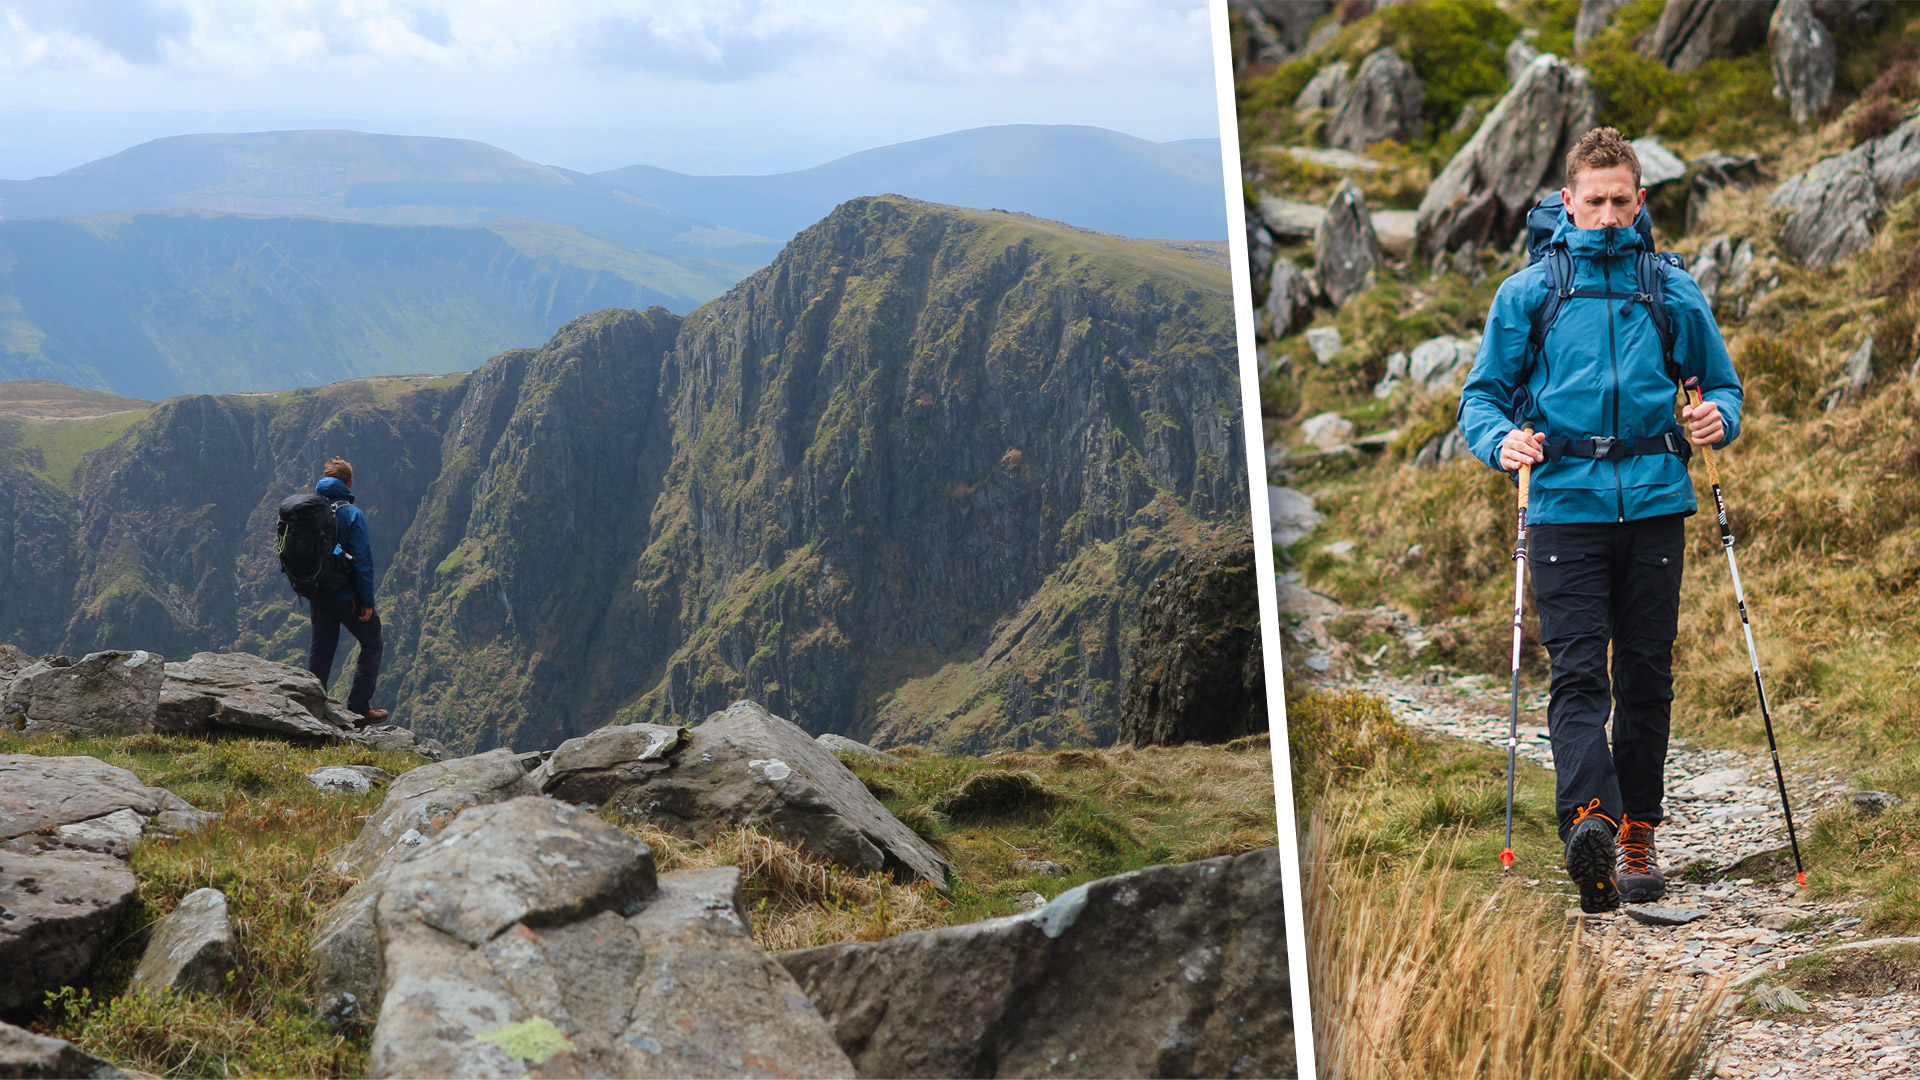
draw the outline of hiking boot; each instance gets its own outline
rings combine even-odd
[[[1579,890],[1581,911],[1591,915],[1616,910],[1620,900],[1616,875],[1616,858],[1615,837],[1619,829],[1612,819],[1599,811],[1600,801],[1596,798],[1578,812],[1566,846],[1565,868]]]
[[[1655,824],[1624,815],[1618,838],[1619,853],[1618,884],[1622,899],[1633,904],[1659,900],[1664,896],[1666,881],[1659,869],[1659,861],[1654,839]]]
[[[387,723],[390,717],[390,711],[382,709],[372,709],[358,718],[357,726],[362,727],[378,726]]]

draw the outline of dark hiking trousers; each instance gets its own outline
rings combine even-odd
[[[1664,769],[1669,739],[1672,692],[1672,650],[1677,631],[1685,515],[1673,514],[1622,523],[1540,524],[1529,529],[1529,566],[1543,644],[1550,654],[1552,674],[1548,726],[1556,772],[1556,808],[1562,841],[1568,837],[1576,812],[1598,797],[1600,810],[1617,823],[1623,812],[1648,823],[1663,821]],[[1612,745],[1606,728],[1611,713]]]
[[[339,629],[345,625],[360,645],[354,676],[346,706],[351,713],[364,716],[369,710],[384,651],[380,619],[377,612],[366,622],[359,621],[352,602],[336,606],[315,600],[311,603],[312,629],[308,668],[324,685],[330,684],[332,668],[339,642]]]

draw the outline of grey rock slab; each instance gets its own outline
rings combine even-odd
[[[1268,502],[1273,541],[1277,546],[1286,547],[1311,534],[1324,520],[1324,515],[1316,509],[1311,496],[1295,489],[1269,485],[1268,490]]]
[[[1301,243],[1312,239],[1326,211],[1322,205],[1263,195],[1258,201],[1259,211],[1275,242],[1283,244]]]
[[[1785,986],[1771,985],[1760,988],[1753,993],[1753,1002],[1761,1008],[1773,1011],[1789,1011],[1801,1013],[1811,1012],[1811,1006],[1791,988]]]
[[[1272,335],[1277,338],[1293,333],[1305,326],[1312,319],[1314,286],[1310,280],[1291,259],[1276,256],[1272,262],[1266,302],[1264,308],[1272,329]]]
[[[0,691],[4,691],[6,685],[37,662],[34,656],[8,643],[0,642]]]
[[[85,756],[43,757],[32,755],[0,755],[0,841],[38,832],[70,829],[62,839],[79,842],[94,836],[112,846],[114,837],[126,842],[125,817],[105,820],[130,809],[152,829],[169,832],[186,832],[217,816],[199,811],[167,790],[145,786],[132,772]],[[124,843],[114,854],[125,855]]]
[[[816,737],[816,741],[829,750],[835,753],[877,758],[888,761],[900,761],[896,756],[874,748],[862,742],[834,733],[824,733]]]
[[[1899,199],[1920,179],[1920,115],[1904,122],[1893,131],[1868,144],[1872,162],[1871,171],[1875,186],[1882,199],[1890,203]]]
[[[386,984],[369,1062],[373,1076],[844,1076],[853,1073],[815,1009],[780,966],[755,945],[738,893],[739,873],[735,867],[653,876],[646,846],[587,812],[553,800],[525,799],[466,811],[438,840],[394,865],[390,889],[378,905]],[[526,897],[517,887],[509,904],[487,897],[490,884],[465,884],[484,863],[507,872],[536,896],[556,896],[558,902],[503,924]],[[549,834],[549,843],[519,840],[528,831]],[[554,859],[551,835],[565,835]],[[634,895],[642,875],[646,896]]]
[[[164,673],[162,656],[147,652],[110,650],[93,653],[71,664],[41,660],[19,674],[0,697],[0,719],[29,737],[57,734],[75,736],[135,734],[154,731]]]
[[[342,736],[348,740],[377,750],[413,753],[435,762],[446,761],[449,753],[440,741],[432,738],[420,739],[410,730],[392,724],[370,726],[347,731]]]
[[[1069,871],[1059,863],[1049,860],[1038,860],[1020,859],[1015,861],[1013,865],[1015,870],[1020,873],[1038,876],[1063,877],[1068,876]]]
[[[1826,105],[1832,91],[1836,69],[1837,51],[1834,37],[1815,14],[1811,0],[1780,0],[1772,14],[1767,35],[1774,81],[1773,96],[1787,102],[1795,123],[1803,127],[1815,119]]]
[[[10,838],[0,845],[0,908],[7,916],[0,920],[0,1016],[17,1016],[40,1006],[45,993],[72,983],[89,971],[108,939],[125,918],[135,895],[136,880],[121,858],[103,852],[66,848],[47,835]]]
[[[1315,274],[1321,290],[1336,307],[1343,305],[1354,296],[1372,287],[1376,270],[1385,261],[1382,248],[1371,221],[1365,195],[1350,178],[1343,181],[1332,197],[1315,236]]]
[[[1542,187],[1560,187],[1566,151],[1595,124],[1597,102],[1585,71],[1543,53],[1525,71],[1429,187],[1418,208],[1415,247],[1423,260],[1467,246],[1505,246],[1515,237]]]
[[[1336,148],[1295,146],[1261,147],[1262,152],[1273,152],[1282,153],[1296,159],[1339,170],[1354,170],[1371,173],[1379,172],[1386,168],[1385,164],[1351,151]]]
[[[364,876],[411,832],[424,838],[434,835],[463,810],[540,792],[510,749],[499,748],[485,753],[431,764],[404,773],[392,783],[381,806],[340,856],[341,872]]]
[[[1707,912],[1695,909],[1666,906],[1638,906],[1622,908],[1626,914],[1634,920],[1647,925],[1658,926],[1680,926],[1706,917]]]
[[[1354,424],[1336,412],[1326,412],[1314,416],[1301,423],[1301,433],[1307,443],[1323,450],[1329,450],[1347,443],[1355,429]]]
[[[1343,61],[1324,66],[1312,77],[1295,99],[1294,108],[1301,111],[1313,109],[1335,110],[1343,104],[1351,88],[1349,65]]]
[[[436,837],[396,861],[376,908],[381,926],[399,920],[416,922],[473,947],[483,945],[517,922],[536,926],[578,921],[604,910],[627,915],[657,892],[651,851],[644,843],[579,806],[528,795],[506,802],[466,809]]]
[[[1408,378],[1429,390],[1445,389],[1470,368],[1477,354],[1479,344],[1478,339],[1461,339],[1447,334],[1426,341],[1415,347],[1410,355],[1407,366]]]
[[[1505,62],[1509,84],[1514,83],[1540,54],[1539,50],[1535,48],[1522,37],[1516,37],[1509,44],[1505,53]]]
[[[1654,137],[1644,136],[1631,142],[1641,165],[1643,186],[1651,188],[1670,181],[1682,178],[1687,170],[1686,162]]]
[[[102,1080],[134,1076],[79,1049],[67,1041],[39,1035],[0,1020],[0,1077],[55,1080]]]
[[[1812,168],[1785,181],[1770,194],[1767,205],[1784,213],[1778,243],[1789,255],[1811,267],[1824,267],[1867,247],[1872,241],[1873,229],[1885,210],[1872,174],[1871,142],[1821,161]]]
[[[1582,0],[1576,20],[1573,41],[1575,53],[1579,54],[1592,39],[1602,31],[1615,13],[1626,4],[1626,0]]]
[[[214,888],[202,888],[184,897],[174,910],[156,924],[131,985],[136,988],[157,991],[169,988],[181,992],[212,994],[225,990],[227,975],[238,967],[233,928],[225,895]]]
[[[1851,801],[1856,808],[1871,813],[1877,813],[1900,806],[1904,801],[1900,797],[1881,792],[1864,790],[1852,794]]]
[[[1711,59],[1742,55],[1759,47],[1766,42],[1773,5],[1771,0],[1667,0],[1659,20],[1641,48],[1642,53],[1679,72],[1692,71]]]
[[[320,766],[308,772],[305,777],[319,790],[336,793],[359,794],[370,792],[375,785],[375,779],[367,774],[350,768],[337,766]]]
[[[1873,358],[1874,338],[1870,333],[1848,358],[1842,384],[1828,400],[1827,407],[1830,410],[1840,404],[1857,398],[1865,389],[1873,374]]]
[[[906,934],[880,942],[839,945],[782,953],[779,958],[818,1007],[861,1076],[1290,1076],[1295,1066],[1277,848],[1236,856],[1141,870],[1071,888],[1034,912],[967,925]]]
[[[1317,361],[1324,366],[1329,363],[1339,354],[1343,347],[1342,336],[1336,327],[1327,326],[1309,329],[1306,333],[1306,340]]]
[[[648,725],[616,725],[561,744],[550,759],[542,789],[556,797],[595,806],[609,803],[670,832],[703,842],[724,827],[757,822],[794,846],[849,868],[921,878],[944,892],[950,865],[913,832],[892,816],[842,762],[801,728],[752,702],[740,701],[687,731]]]
[[[395,857],[415,851],[437,835],[464,810],[540,793],[537,782],[527,774],[511,749],[499,748],[486,753],[427,765],[401,775],[390,786],[383,804],[340,855],[338,870],[361,879],[321,917],[310,951],[314,968],[313,1000],[316,1013],[335,1029],[350,1023],[370,1022],[378,1014],[382,971],[374,911]]]
[[[292,738],[328,740],[340,737],[354,726],[354,717],[327,696],[320,680],[304,669],[245,653],[197,652],[190,660],[166,664],[166,680],[160,703],[161,727],[167,730],[192,731],[215,727],[253,731]]]
[[[1326,139],[1329,145],[1357,153],[1375,143],[1391,138],[1406,144],[1420,135],[1425,85],[1409,63],[1390,47],[1383,47],[1368,55],[1362,62],[1349,90],[1327,122]]]

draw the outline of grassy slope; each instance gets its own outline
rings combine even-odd
[[[167,1076],[281,1075],[364,1076],[370,1031],[331,1034],[307,1012],[308,950],[320,911],[354,884],[332,869],[328,854],[350,840],[383,796],[322,794],[303,775],[322,764],[370,764],[399,774],[418,760],[348,747],[305,749],[270,741],[156,736],[28,743],[0,733],[0,753],[93,755],[224,815],[215,826],[187,838],[138,846],[130,862],[139,882],[137,908],[81,985],[54,997],[30,1027],[66,1038],[119,1064]],[[1029,890],[1049,897],[1087,880],[1145,866],[1252,850],[1277,843],[1268,742],[1261,736],[1220,747],[1004,754],[984,759],[911,753],[897,762],[849,757],[851,767],[888,807],[944,853],[956,868],[948,900],[929,889],[845,871],[820,862],[750,827],[729,831],[703,847],[624,821],[655,848],[660,869],[727,864],[742,866],[757,938],[771,950],[881,938],[895,933],[1015,913]],[[226,992],[211,996],[130,997],[124,992],[154,923],[187,893],[209,885],[227,893],[238,939],[241,970]],[[1013,866],[1021,858],[1061,862],[1067,877],[1035,876]]]

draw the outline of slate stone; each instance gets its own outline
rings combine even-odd
[[[107,650],[90,654],[77,662],[65,664],[44,660],[29,667],[10,682],[0,700],[0,720],[29,737],[57,734],[75,736],[136,734],[155,730],[161,687],[164,679],[163,660],[159,655],[143,651]]]
[[[0,919],[0,1016],[17,1018],[40,1007],[46,992],[71,984],[90,970],[106,943],[124,919],[135,897],[136,880],[121,858],[102,852],[70,848],[43,834],[11,838],[0,844],[0,908],[7,916]]]
[[[1582,0],[1576,20],[1573,41],[1575,55],[1582,53],[1589,42],[1603,30],[1616,12],[1625,5],[1626,0]]]
[[[243,653],[197,652],[189,661],[168,663],[159,709],[162,729],[192,732],[217,727],[302,739],[332,740],[353,729],[356,718],[327,696],[320,680],[304,669]]]
[[[753,702],[740,701],[689,730],[640,724],[613,726],[561,744],[548,763],[542,790],[559,798],[594,806],[610,803],[671,833],[704,842],[724,827],[757,822],[796,847],[850,868],[925,880],[944,892],[950,869],[946,861],[880,804],[850,770],[802,729]]]
[[[227,975],[238,968],[236,945],[225,894],[215,888],[201,888],[183,898],[173,911],[157,923],[131,983],[136,988],[158,991],[167,988],[186,993],[217,994],[225,990]]]
[[[524,798],[465,811],[437,839],[397,861],[377,912],[386,981],[380,1020],[373,1033],[369,1067],[372,1076],[846,1076],[853,1071],[818,1014],[783,969],[753,943],[734,867],[655,876],[647,846],[588,812],[555,800]]]
[[[39,1035],[0,1021],[0,1077],[56,1080],[102,1080],[135,1076],[80,1050],[67,1041]]]
[[[1657,926],[1680,926],[1705,917],[1708,913],[1695,909],[1665,906],[1629,906],[1622,909],[1629,917],[1643,924]]]
[[[1067,891],[1034,912],[966,925],[904,934],[883,941],[835,945],[780,954],[779,958],[820,1011],[861,1076],[1285,1076],[1295,1069],[1278,850],[1267,849],[1236,856],[1148,869],[1099,880]]]
[[[1709,60],[1743,55],[1765,44],[1773,8],[1772,0],[1667,0],[1659,20],[1639,51],[1678,72],[1693,71]]]
[[[1787,101],[1794,121],[1803,127],[1816,118],[1831,97],[1837,62],[1837,49],[1833,36],[1815,15],[1810,0],[1780,0],[1771,17],[1768,33],[1775,98]]]
[[[1308,277],[1287,257],[1274,257],[1271,262],[1271,271],[1264,309],[1271,327],[1271,337],[1279,338],[1296,332],[1312,320],[1314,287]]]
[[[1315,236],[1315,274],[1321,289],[1335,307],[1341,306],[1354,296],[1372,287],[1376,271],[1384,261],[1382,249],[1369,215],[1365,195],[1350,178],[1343,180],[1328,204],[1328,212],[1321,222]]]
[[[1424,84],[1408,62],[1390,47],[1383,47],[1368,55],[1362,62],[1352,84],[1325,127],[1328,145],[1357,153],[1386,138],[1409,144],[1421,134]]]

